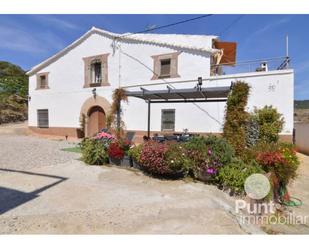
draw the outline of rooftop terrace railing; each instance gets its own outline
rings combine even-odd
[[[278,57],[274,58],[270,58],[257,60],[245,61],[234,64],[235,63],[227,63],[216,65],[211,65],[211,76],[226,75],[242,73],[255,72],[260,72],[289,69],[290,65],[290,58],[288,57]]]

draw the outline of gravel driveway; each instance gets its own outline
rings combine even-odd
[[[234,234],[257,233],[261,232],[258,228],[251,226],[240,226],[234,212],[234,199],[215,187],[193,182],[160,180],[149,177],[138,171],[116,167],[102,166],[88,166],[78,160],[79,154],[61,151],[65,147],[73,147],[68,142],[60,141],[54,141],[28,136],[0,135],[0,234],[27,234],[31,233],[40,234],[117,234],[121,233],[138,234],[148,233],[153,234]]]
[[[34,167],[39,167],[53,165],[70,161],[79,158],[79,155],[75,153],[69,153],[61,150],[61,149],[75,146],[72,142],[61,141],[57,141],[39,138],[30,136],[8,135],[0,135],[0,168],[5,168],[22,170],[26,170],[30,169]]]

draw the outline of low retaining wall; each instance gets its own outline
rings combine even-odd
[[[303,153],[309,155],[309,123],[296,123],[294,124],[295,132],[295,141],[296,147],[298,151]]]
[[[71,139],[82,138],[83,136],[82,132],[78,128],[58,127],[41,128],[35,127],[29,127],[29,130],[38,135],[44,136],[48,136],[60,138],[66,138]],[[127,130],[127,135],[129,139],[138,144],[143,142],[143,136],[147,136],[147,131],[137,130]],[[292,135],[282,135],[284,134],[280,135],[280,140],[286,142],[292,143],[293,137]],[[174,132],[172,132],[151,131],[149,136],[154,136],[154,134],[168,134],[170,135]],[[202,132],[198,132],[195,134],[199,134],[204,136],[212,134],[213,135],[221,136],[223,134],[221,133],[212,133]],[[196,133],[194,132],[189,132],[192,133]]]
[[[54,127],[44,128],[32,127],[30,126],[28,127],[30,131],[36,134],[46,136],[55,136],[63,138],[67,138],[71,139],[71,138],[75,139],[76,138],[80,138],[84,136],[80,130],[81,129],[70,127]]]

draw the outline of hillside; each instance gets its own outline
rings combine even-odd
[[[305,123],[309,123],[309,100],[295,100],[294,103],[294,121],[297,122]]]
[[[295,109],[309,109],[309,100],[296,100],[295,99],[294,104]]]
[[[23,69],[16,65],[12,64],[8,62],[0,61],[0,124],[14,122],[23,121],[27,119],[27,104],[28,82],[28,78]]]

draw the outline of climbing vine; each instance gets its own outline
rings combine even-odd
[[[249,115],[245,110],[248,100],[250,89],[249,85],[245,82],[237,81],[233,86],[231,92],[228,97],[225,116],[225,122],[223,130],[223,135],[227,140],[235,148],[236,154],[240,155],[246,146],[246,128],[247,122]]]
[[[124,129],[125,125],[122,119],[121,118],[122,113],[121,108],[121,102],[123,102],[127,103],[128,99],[124,89],[123,88],[119,88],[114,90],[112,97],[112,102],[111,109],[106,121],[108,129],[115,133],[117,138],[121,138],[124,134]]]

